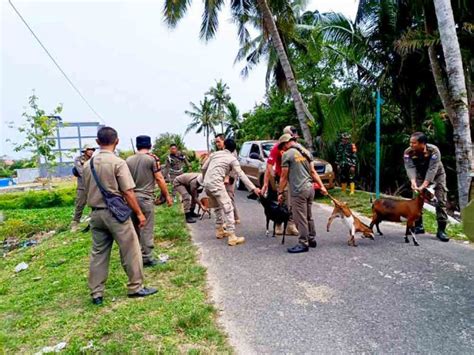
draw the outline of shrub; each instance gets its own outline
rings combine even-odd
[[[51,191],[33,191],[17,193],[0,194],[0,210],[25,209],[60,207],[70,206],[74,204],[75,194],[75,187],[71,187],[67,188],[64,188]]]

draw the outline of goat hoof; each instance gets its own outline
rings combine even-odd
[[[273,233],[272,238],[276,238],[276,235],[274,234]]]
[[[405,243],[409,243],[409,239],[407,238],[405,238]]]
[[[419,246],[419,243],[415,242],[414,241],[414,246]]]

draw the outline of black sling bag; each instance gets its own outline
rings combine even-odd
[[[97,175],[93,162],[93,157],[90,162],[91,171],[98,187],[103,197],[104,201],[111,213],[117,220],[118,222],[122,223],[126,222],[131,215],[132,211],[130,207],[126,204],[122,196],[119,196],[111,193],[106,190],[101,183]]]

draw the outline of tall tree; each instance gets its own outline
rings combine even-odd
[[[236,140],[240,138],[240,132],[242,123],[240,113],[237,107],[233,102],[229,102],[227,106],[226,119],[227,123],[227,127],[225,133],[225,138],[232,138]]]
[[[205,95],[209,95],[211,99],[210,100],[212,104],[215,115],[216,121],[220,124],[221,128],[220,133],[224,133],[225,113],[226,106],[229,104],[231,98],[229,94],[228,95],[229,86],[221,80],[216,82],[216,87],[211,87]]]
[[[472,145],[466,85],[460,48],[456,31],[456,26],[450,0],[434,0],[434,4],[446,69],[447,88],[435,71],[439,71],[439,65],[435,56],[431,53],[430,58],[432,62],[438,90],[447,111],[454,130],[454,140],[456,155],[456,163],[458,182],[459,205],[463,209],[467,204],[468,200],[469,182],[469,173],[472,168]]]
[[[186,129],[185,134],[189,133],[190,131],[195,130],[195,133],[204,133],[206,139],[206,143],[207,151],[210,152],[210,134],[215,132],[214,123],[215,125],[215,117],[213,113],[212,102],[205,96],[203,101],[200,101],[199,106],[190,101],[190,103],[192,110],[190,111],[186,110],[185,113],[193,119]]]
[[[241,17],[251,13],[252,9],[257,7],[261,14],[261,17],[265,28],[277,53],[280,62],[294,103],[297,115],[304,138],[308,146],[313,147],[313,141],[307,120],[314,120],[300,94],[297,83],[281,38],[279,33],[271,10],[266,0],[258,0],[255,2],[251,0],[231,0],[230,4],[233,17],[236,22],[241,22]],[[218,14],[224,4],[224,0],[217,0],[215,1],[205,1],[200,34],[201,38],[208,40],[214,36],[217,30],[218,24]],[[177,23],[185,14],[191,2],[190,0],[165,0],[163,13],[166,21],[170,27],[174,27]],[[276,7],[285,8],[290,7],[288,0],[279,0],[274,2]],[[239,37],[248,36],[246,29],[239,26]]]

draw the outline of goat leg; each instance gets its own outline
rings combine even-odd
[[[407,221],[407,235],[409,230],[413,240],[414,246],[419,246],[419,245],[416,239],[414,231],[414,221]],[[408,237],[407,238],[408,240]]]
[[[286,230],[287,229],[288,221],[285,221],[283,224],[283,231],[282,242],[282,246],[285,242]]]
[[[266,235],[268,238],[269,234],[269,219],[270,218],[266,217]]]
[[[327,232],[331,231],[330,230],[330,226],[335,218],[339,215],[333,212],[331,216],[329,218],[327,224]]]

